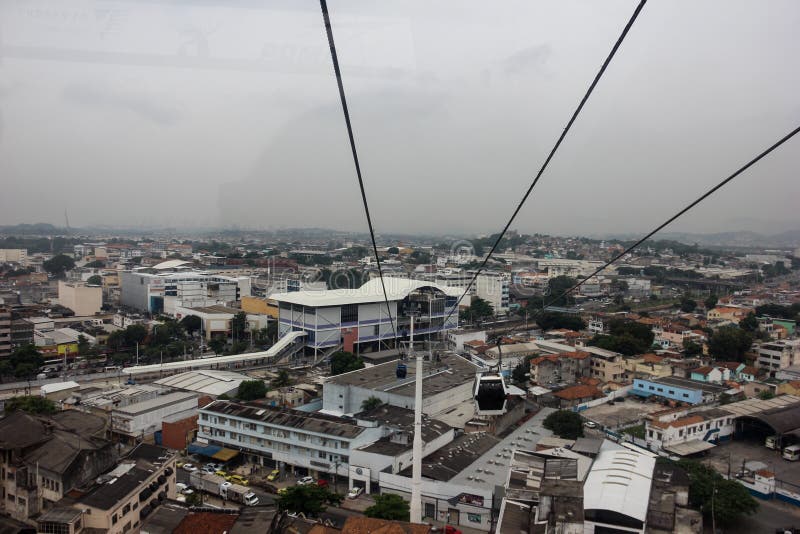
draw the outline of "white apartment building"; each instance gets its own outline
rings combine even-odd
[[[23,266],[27,266],[28,260],[27,253],[27,249],[0,249],[0,264],[5,263],[18,263]]]
[[[774,372],[795,365],[800,365],[800,340],[796,339],[794,340],[784,340],[772,341],[758,345],[754,347],[758,355],[758,367]]]
[[[735,429],[735,414],[721,408],[713,408],[701,411],[677,410],[667,410],[661,413],[651,414],[646,422],[645,439],[650,450],[665,450],[682,455],[690,454],[710,448],[717,442],[726,440],[731,438]]]
[[[63,306],[72,310],[76,316],[92,316],[101,311],[102,307],[102,288],[99,286],[90,286],[80,282],[71,282],[59,281],[58,288],[58,303]]]
[[[188,307],[198,307],[218,305],[230,306],[239,301],[241,296],[250,294],[249,278],[236,278],[195,271],[160,273],[150,273],[141,271],[120,272],[120,302],[124,306],[152,313],[162,313],[173,316],[177,306]]]
[[[272,408],[261,408],[228,401],[217,400],[201,409],[198,424],[198,441],[236,449],[247,455],[250,461],[261,465],[290,468],[296,474],[335,473],[342,476],[348,476],[351,451],[382,438],[382,427],[360,427],[352,420],[322,414]]]
[[[509,309],[509,277],[498,274],[482,274],[477,277],[475,285],[476,289],[475,294],[480,298],[491,304],[496,315],[501,315],[507,313]]]
[[[165,395],[159,395],[154,398],[122,407],[113,410],[111,416],[111,427],[114,434],[132,439],[142,439],[153,434],[160,429],[163,421],[171,422],[183,419],[197,414],[198,394],[187,392],[178,392]]]

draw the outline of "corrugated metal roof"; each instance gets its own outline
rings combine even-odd
[[[655,459],[628,449],[601,451],[594,462],[584,485],[584,509],[589,510],[610,510],[642,521],[646,519],[653,473],[655,466]]]

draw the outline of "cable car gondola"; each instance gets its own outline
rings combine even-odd
[[[501,341],[499,337],[496,342],[498,349],[498,365],[486,373],[477,376],[476,380],[474,397],[477,405],[476,415],[503,415],[506,411],[506,401],[508,393],[504,378],[501,372],[502,366],[502,356]]]

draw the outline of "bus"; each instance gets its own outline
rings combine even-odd
[[[782,454],[783,458],[789,461],[796,461],[800,460],[800,445],[792,445],[784,448]]]

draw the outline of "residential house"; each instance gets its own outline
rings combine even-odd
[[[712,447],[714,443],[731,438],[734,432],[735,424],[735,414],[721,408],[711,408],[711,409],[690,411],[689,409],[669,410],[654,413],[649,415],[645,423],[645,437],[648,447],[654,450],[665,450],[682,455],[692,454]]]
[[[754,308],[743,306],[725,305],[727,306],[718,306],[708,311],[707,318],[710,321],[729,321],[737,324],[745,317],[749,314],[755,312]]]
[[[102,437],[107,423],[100,416],[69,410],[46,416],[37,416],[18,411],[11,413],[0,420],[0,482],[2,497],[0,501],[0,510],[16,519],[25,520],[54,506],[66,493],[91,481],[118,463],[118,455],[112,443]]]
[[[562,409],[571,407],[600,398],[604,397],[603,393],[596,387],[582,384],[569,387],[552,394],[559,400],[559,407]]]
[[[588,352],[580,351],[573,351],[537,357],[531,360],[530,365],[531,381],[539,385],[559,383],[576,383],[580,378],[590,376],[590,369],[591,356]]]
[[[784,382],[777,386],[776,391],[778,395],[785,394],[791,395],[800,396],[800,380],[791,380],[793,381]]]
[[[727,367],[721,366],[702,366],[691,371],[690,379],[705,382],[718,384],[731,379],[731,371]]]

